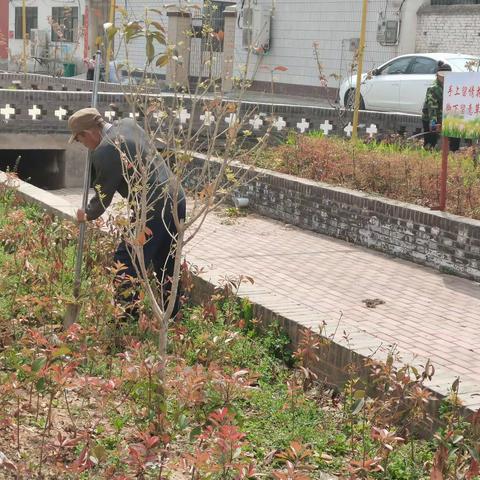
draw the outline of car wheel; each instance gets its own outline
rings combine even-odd
[[[347,91],[344,98],[344,104],[346,109],[352,109],[354,108],[355,98],[355,89],[352,88]],[[364,110],[365,108],[365,104],[362,96],[360,96],[360,110]]]

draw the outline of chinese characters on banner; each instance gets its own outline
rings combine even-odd
[[[444,82],[443,111],[442,134],[447,137],[462,138],[466,138],[471,139],[480,137],[480,72],[469,72],[467,73],[447,73]]]

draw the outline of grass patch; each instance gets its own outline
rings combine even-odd
[[[458,117],[448,114],[443,120],[442,129],[443,134],[450,137],[467,139],[476,138],[480,138],[480,119],[473,119],[467,120],[462,117],[464,116]]]

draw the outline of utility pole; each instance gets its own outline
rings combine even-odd
[[[357,79],[356,81],[354,111],[353,122],[352,140],[356,140],[358,137],[359,110],[361,94],[360,90],[362,78],[364,54],[366,41],[366,27],[368,3],[368,0],[363,0],[362,13],[362,20],[361,27],[360,40],[358,54]]]
[[[105,66],[105,81],[109,83],[110,69],[111,48],[111,44],[113,40],[109,37],[107,41],[107,48]],[[115,0],[111,0],[109,18],[109,22],[113,27],[115,20]]]
[[[27,50],[26,44],[27,40],[26,35],[27,35],[26,20],[26,0],[22,0],[22,27],[23,49],[23,67],[24,73],[26,76],[27,70],[27,54],[26,56]]]

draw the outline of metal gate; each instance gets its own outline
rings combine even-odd
[[[189,73],[191,82],[196,83],[206,80],[216,81],[222,78],[224,52],[223,51],[224,44],[223,40],[225,23],[224,10],[230,3],[218,1],[212,1],[200,11],[192,16],[192,28],[193,34],[190,45],[190,60]],[[213,30],[213,33],[207,37],[204,33],[204,28],[208,26]]]

